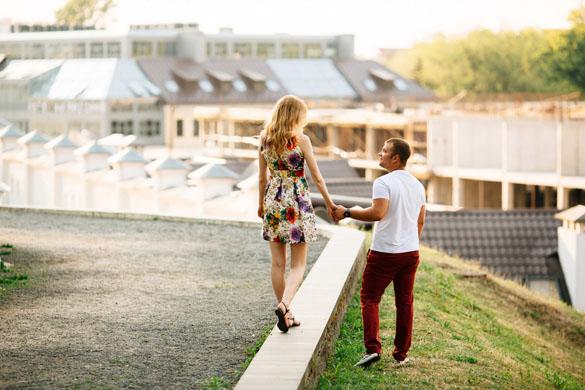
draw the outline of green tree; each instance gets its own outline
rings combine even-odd
[[[573,27],[556,40],[557,44],[551,56],[553,58],[554,66],[559,78],[566,80],[581,91],[585,93],[585,7],[572,11],[569,17]]]
[[[68,0],[66,4],[55,12],[55,16],[57,24],[69,25],[90,26],[103,23],[104,19],[107,14],[114,6],[114,0]]]
[[[569,84],[556,77],[553,68],[553,60],[550,54],[553,49],[554,43],[558,41],[559,32],[529,29],[518,32],[507,31],[496,33],[489,30],[475,30],[465,36],[448,38],[443,35],[437,35],[431,41],[418,43],[409,50],[398,53],[388,65],[397,71],[431,89],[440,96],[451,97],[463,90],[473,94],[529,92],[564,92],[572,89]]]

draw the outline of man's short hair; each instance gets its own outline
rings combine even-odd
[[[399,156],[401,162],[406,166],[407,161],[411,155],[411,149],[408,143],[404,140],[400,138],[391,138],[387,140],[386,139],[385,143],[390,143],[393,147],[393,152]]]

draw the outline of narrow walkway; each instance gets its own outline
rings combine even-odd
[[[135,388],[198,388],[213,375],[235,381],[239,368],[246,358],[245,349],[257,341],[261,328],[272,324],[274,299],[270,283],[270,265],[268,248],[255,227],[146,220],[105,219],[27,211],[12,211],[0,208],[0,241],[15,245],[11,261],[29,273],[29,288],[14,290],[0,299],[0,335],[0,388],[128,387]],[[310,261],[314,262],[327,242],[322,238],[310,249]]]

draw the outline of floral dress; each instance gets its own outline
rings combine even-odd
[[[262,155],[266,161],[270,174],[269,180],[266,186],[264,200],[263,239],[269,241],[293,244],[314,241],[316,240],[315,216],[313,207],[311,203],[309,190],[304,171],[304,157],[300,148],[296,143],[289,143],[281,155],[277,155],[269,149],[262,147]]]

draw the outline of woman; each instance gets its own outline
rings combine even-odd
[[[329,195],[324,181],[316,163],[309,137],[303,134],[303,128],[306,124],[307,107],[303,101],[295,96],[289,95],[282,97],[276,104],[271,118],[260,135],[259,161],[259,199],[258,216],[263,219],[263,239],[269,241],[272,259],[271,279],[278,304],[275,310],[278,320],[277,326],[283,332],[287,332],[290,327],[299,326],[300,322],[293,317],[289,306],[304,275],[307,257],[307,243],[316,240],[315,216],[304,171],[305,161],[331,215],[335,207]],[[285,281],[286,255],[287,244],[291,245],[291,270]],[[270,177],[266,178],[269,170]]]

